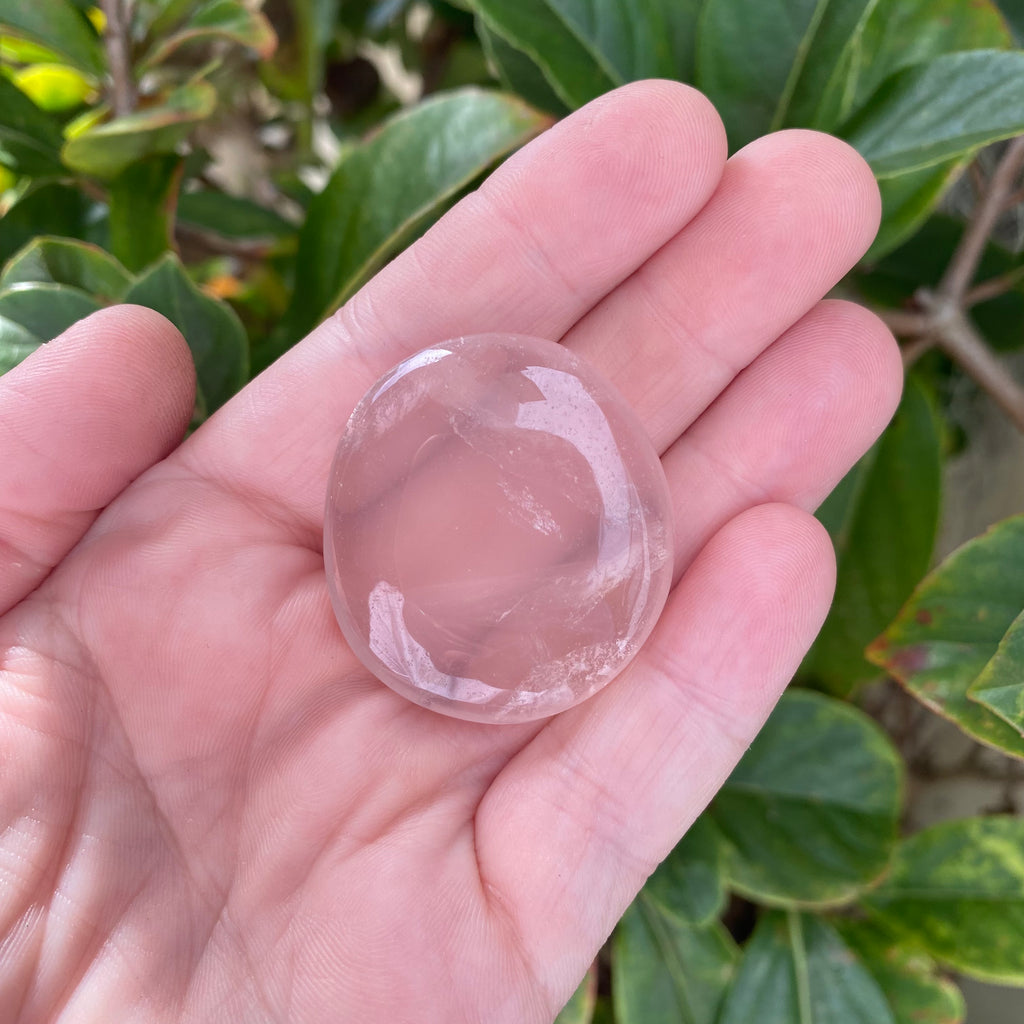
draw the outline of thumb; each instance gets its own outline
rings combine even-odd
[[[190,352],[176,328],[156,312],[136,305],[105,309],[76,324],[0,378],[0,614],[33,590],[73,547],[98,515],[130,482],[180,442],[194,404],[195,378]]]

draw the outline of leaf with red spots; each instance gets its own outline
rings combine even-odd
[[[1024,548],[1024,515],[1004,521],[952,554],[924,580],[889,628],[868,647],[867,658],[894,676],[910,693],[978,740],[1024,760]]]

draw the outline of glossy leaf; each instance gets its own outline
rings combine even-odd
[[[833,127],[819,115],[819,107],[832,88],[832,78],[849,70],[844,55],[857,42],[859,27],[871,7],[871,0],[847,0],[831,3],[827,0],[707,0],[701,17],[698,40],[697,84],[714,101],[725,123],[733,150],[765,133],[793,123],[818,127]]]
[[[600,59],[555,12],[548,0],[471,0],[472,8],[489,31],[506,41],[512,47],[522,52],[539,67],[559,99],[571,110],[622,84],[623,80],[611,65]]]
[[[566,1005],[555,1020],[553,1024],[591,1024],[593,1018],[597,993],[597,969],[592,966]]]
[[[763,729],[710,806],[710,816],[727,841],[726,872],[730,886],[760,902],[779,905],[827,905],[849,901],[877,880],[886,868],[895,842],[902,787],[902,763],[887,736],[872,720],[850,705],[809,691],[793,690],[785,694]]]
[[[298,229],[275,212],[244,198],[211,191],[192,191],[179,195],[177,210],[177,221],[201,232],[237,242],[267,242],[287,238],[296,234]]]
[[[971,150],[965,155],[934,166],[883,179],[878,182],[882,203],[882,216],[879,230],[863,261],[870,264],[883,257],[912,237],[928,219],[949,187],[958,179],[974,154]]]
[[[918,379],[910,377],[896,416],[877,444],[853,468],[818,511],[818,517],[829,531],[837,553],[837,584],[831,611],[802,668],[830,693],[843,696],[879,671],[862,656],[866,647],[890,622],[929,568],[936,534],[940,507],[941,458],[939,425],[930,401]]]
[[[568,112],[569,108],[556,92],[536,62],[489,28],[482,18],[476,17],[476,30],[486,55],[504,87],[524,99],[538,109],[560,116]]]
[[[840,132],[869,162],[877,177],[886,177],[942,163],[978,147],[1024,132],[1024,51],[984,50],[942,55],[929,62],[904,69],[888,79],[858,115]]]
[[[95,89],[88,79],[72,68],[58,64],[36,64],[19,70],[13,79],[18,88],[42,110],[52,112],[72,110],[95,96]]]
[[[707,815],[697,819],[688,832],[651,876],[643,889],[643,894],[650,902],[694,925],[706,924],[719,916],[724,907],[726,895],[723,868],[723,840]]]
[[[181,47],[200,42],[227,40],[252,50],[266,60],[273,52],[276,45],[276,34],[264,15],[235,0],[211,0],[198,8],[179,30],[171,34],[157,37],[157,43],[142,61],[143,68],[148,69],[164,61]]]
[[[746,947],[717,1024],[898,1024],[878,983],[850,951],[836,931],[821,918],[795,913],[769,912],[763,915]]]
[[[323,192],[313,199],[299,241],[295,294],[279,336],[280,349],[298,338],[348,298],[402,238],[462,187],[506,153],[542,129],[546,119],[511,96],[469,89],[443,94],[387,121],[368,142],[346,151]]]
[[[195,82],[173,90],[158,104],[98,125],[68,140],[63,148],[63,159],[71,168],[103,178],[114,178],[137,160],[150,155],[169,153],[190,134],[194,127],[213,112],[216,102],[216,92],[207,82]]]
[[[196,365],[199,388],[207,409],[211,413],[237,391],[246,382],[248,371],[248,344],[243,327],[234,311],[224,303],[201,292],[188,277],[177,258],[172,254],[167,254],[138,279],[124,297],[124,301],[143,305],[159,311],[177,326],[190,346]]]
[[[887,78],[905,67],[926,62],[942,54],[974,50],[1008,48],[1012,43],[1006,24],[992,0],[898,0],[878,0],[864,28],[847,104],[841,112],[843,118],[861,107]]]
[[[1024,739],[1015,729],[968,696],[969,688],[998,650],[999,644],[1024,608],[1024,516],[1017,516],[1001,523],[961,547],[925,578],[891,625],[867,650],[868,659],[885,669],[922,703],[949,719],[974,738],[1014,756],[1024,758]]]
[[[183,168],[183,159],[173,153],[143,158],[131,164],[115,178],[110,187],[110,239],[112,252],[130,271],[140,271],[174,247],[173,233],[177,195]]]
[[[84,14],[67,0],[0,0],[0,29],[41,44],[62,57],[70,64],[95,77],[102,76],[106,67],[100,39]]]
[[[16,322],[0,315],[0,375],[7,372],[26,358],[42,344],[44,340]]]
[[[702,927],[690,926],[641,896],[629,908],[619,924],[613,940],[612,989],[617,1024],[714,1024],[726,988],[732,976],[738,952],[730,936],[718,922]]]
[[[0,163],[20,173],[34,176],[61,173],[60,153],[62,135],[59,123],[38,107],[8,79],[0,75]]]
[[[1024,818],[996,816],[943,823],[904,840],[899,849],[889,876],[879,888],[865,899],[865,906],[891,930],[962,973],[993,983],[1024,985]]]
[[[19,284],[34,282],[67,285],[81,290],[105,303],[117,302],[132,284],[132,277],[116,259],[97,246],[76,239],[53,237],[43,237],[34,240],[17,253],[6,266],[0,276],[0,290]]]
[[[49,341],[75,323],[99,309],[101,305],[89,295],[76,288],[52,283],[21,283],[4,289],[0,294],[0,318],[15,323],[41,341]]]
[[[895,942],[887,932],[871,921],[846,918],[833,922],[846,945],[854,952],[882,989],[896,1024],[963,1024],[966,1012],[963,995],[954,983],[940,975],[934,960],[926,954]]]

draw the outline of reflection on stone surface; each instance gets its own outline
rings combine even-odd
[[[487,722],[522,721],[555,714],[595,693],[627,664],[649,634],[666,600],[672,572],[672,530],[668,490],[659,461],[644,430],[621,396],[589,366],[555,343],[520,336],[495,334],[461,338],[419,352],[382,377],[357,406],[342,437],[330,476],[325,525],[326,573],[339,622],[353,651],[376,676],[407,698],[449,715]]]

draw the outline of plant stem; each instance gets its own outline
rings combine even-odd
[[[111,103],[116,117],[125,116],[135,109],[137,98],[132,66],[131,22],[132,13],[130,0],[100,0],[106,20],[104,40],[111,80]]]
[[[922,306],[933,314],[931,335],[936,345],[948,355],[991,396],[1019,430],[1024,431],[1024,389],[1018,384],[980,336],[967,317],[963,309],[943,296],[923,291],[918,295]]]
[[[1024,267],[1017,267],[1005,273],[980,283],[969,289],[964,298],[964,305],[967,309],[976,304],[990,300],[1004,294],[1011,289],[1024,278]]]
[[[998,219],[1005,209],[1006,200],[1013,190],[1017,174],[1024,162],[1024,137],[1017,137],[1010,143],[990,179],[986,189],[975,208],[967,228],[952,258],[938,290],[940,294],[957,303],[962,300],[976,272],[981,256]]]

